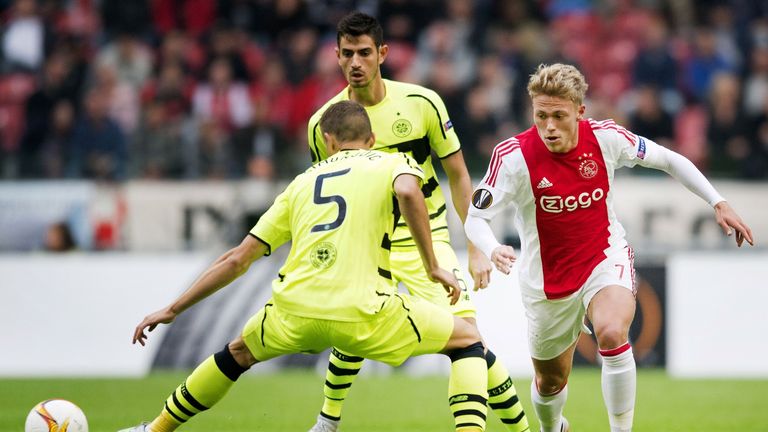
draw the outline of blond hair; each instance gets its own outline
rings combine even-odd
[[[588,87],[584,75],[574,66],[560,63],[556,63],[551,65],[540,64],[535,73],[531,75],[527,87],[528,94],[532,98],[538,95],[543,95],[562,98],[571,100],[577,105],[582,105]]]

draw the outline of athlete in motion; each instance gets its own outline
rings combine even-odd
[[[455,275],[439,266],[431,245],[431,235],[426,208],[420,189],[424,173],[409,156],[369,150],[374,140],[365,110],[356,102],[344,101],[329,107],[320,122],[331,156],[295,178],[239,245],[222,255],[176,301],[144,318],[134,330],[133,341],[144,345],[149,331],[162,323],[171,323],[179,313],[246,273],[251,263],[292,239],[291,251],[272,286],[273,298],[248,321],[240,335],[206,360],[169,396],[160,414],[152,422],[126,430],[137,432],[171,432],[220,400],[243,372],[256,363],[289,353],[319,352],[333,346],[396,366],[412,355],[442,352],[452,360],[449,394],[457,431],[481,431],[485,429],[487,369],[479,334],[474,327],[432,303],[398,294],[388,266],[392,231],[400,215],[406,219],[429,277],[447,290],[455,302],[460,293]]]
[[[573,65],[541,65],[529,80],[528,91],[532,101],[534,125],[528,130],[497,145],[493,153],[487,173],[475,191],[465,226],[466,234],[491,260],[499,271],[508,274],[513,263],[518,264],[521,292],[529,327],[528,337],[535,373],[530,396],[544,432],[567,431],[569,426],[562,413],[567,397],[567,381],[571,370],[576,340],[582,331],[585,314],[593,326],[602,359],[602,390],[612,432],[632,430],[636,384],[636,368],[628,333],[635,312],[633,252],[625,240],[625,232],[614,213],[612,182],[616,168],[638,165],[667,172],[714,208],[716,221],[727,235],[735,235],[736,244],[753,243],[751,230],[688,159],[645,138],[638,136],[609,120],[599,121],[584,118],[585,108],[583,102],[587,88],[584,77]],[[509,246],[499,244],[487,223],[508,204],[516,209],[515,224],[522,241],[520,256]]]
[[[386,59],[389,47],[384,43],[382,28],[375,18],[356,11],[341,20],[337,27],[337,58],[349,85],[314,114],[308,124],[308,141],[314,163],[327,158],[323,134],[318,122],[329,105],[342,100],[353,100],[364,106],[369,114],[376,139],[373,148],[381,151],[405,153],[414,158],[424,172],[425,180],[422,189],[428,209],[435,253],[440,263],[456,275],[464,291],[456,305],[450,305],[441,285],[431,281],[421,264],[415,244],[404,221],[399,223],[392,238],[391,268],[394,279],[402,283],[411,294],[447,308],[455,315],[476,326],[476,310],[470,299],[456,255],[451,246],[446,219],[446,203],[432,163],[432,153],[438,157],[447,175],[454,207],[463,223],[469,204],[472,185],[464,160],[460,143],[443,102],[435,92],[421,86],[383,79],[379,67]],[[345,353],[342,359],[339,350],[332,350],[324,390],[324,404],[315,424],[311,430],[315,432],[336,432],[341,418],[342,405],[363,362],[360,353]],[[489,405],[510,432],[528,431],[528,422],[508,371],[489,349],[487,353]],[[468,244],[469,268],[476,289],[487,287],[492,267],[488,259],[475,246]]]

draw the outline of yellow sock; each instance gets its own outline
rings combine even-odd
[[[488,382],[489,406],[505,426],[509,432],[523,432],[529,430],[529,424],[521,403],[518,398],[515,386],[503,364],[497,360],[494,354],[489,349],[486,353],[486,360],[488,368]]]
[[[450,408],[453,414],[457,431],[483,431],[486,425],[487,405],[487,365],[483,353],[483,346],[478,343],[464,349],[454,351],[450,356],[452,361],[451,374],[449,381],[449,400]]]
[[[329,362],[324,389],[324,403],[321,411],[321,415],[331,420],[340,421],[343,403],[349,392],[350,388],[363,364],[364,359],[360,357],[348,355],[340,352],[335,348],[333,348],[329,357]]]
[[[246,369],[238,365],[226,347],[222,351],[211,356],[198,366],[182,384],[167,398],[163,411],[150,425],[150,432],[169,432],[174,430],[193,416],[212,407],[225,395],[237,379]]]

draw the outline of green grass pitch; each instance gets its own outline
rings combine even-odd
[[[639,386],[634,430],[638,432],[695,431],[768,431],[768,380],[672,380],[661,370],[640,369],[638,379]],[[40,400],[57,397],[73,401],[85,411],[92,432],[113,431],[153,418],[159,411],[167,395],[185,378],[186,373],[155,373],[144,379],[0,379],[0,432],[22,431],[27,412]],[[253,373],[244,375],[221,402],[212,409],[198,416],[182,429],[190,432],[232,431],[308,431],[321,405],[323,376],[309,371],[284,371],[275,374]],[[349,432],[421,431],[452,431],[452,419],[446,403],[447,378],[442,376],[416,377],[396,373],[386,376],[361,376],[353,388],[345,408],[342,430]],[[600,373],[598,369],[576,369],[570,379],[568,404],[565,411],[575,432],[595,432],[608,430],[600,389]],[[532,431],[539,430],[530,405],[529,380],[517,379],[516,385],[532,424]],[[505,430],[494,414],[489,414],[488,430],[501,432]]]

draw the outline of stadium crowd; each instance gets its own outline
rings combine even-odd
[[[306,125],[311,113],[346,85],[335,58],[335,23],[350,10],[358,9],[380,18],[391,51],[383,66],[384,77],[426,85],[441,94],[461,140],[471,175],[481,176],[494,145],[530,124],[525,84],[538,64],[558,61],[577,65],[590,81],[588,117],[609,118],[688,157],[709,176],[749,179],[768,178],[768,3],[748,0],[518,0],[354,0],[322,1],[282,0],[0,0],[0,176],[3,180],[81,178],[116,181],[138,178],[161,179],[289,179],[309,165]]]

